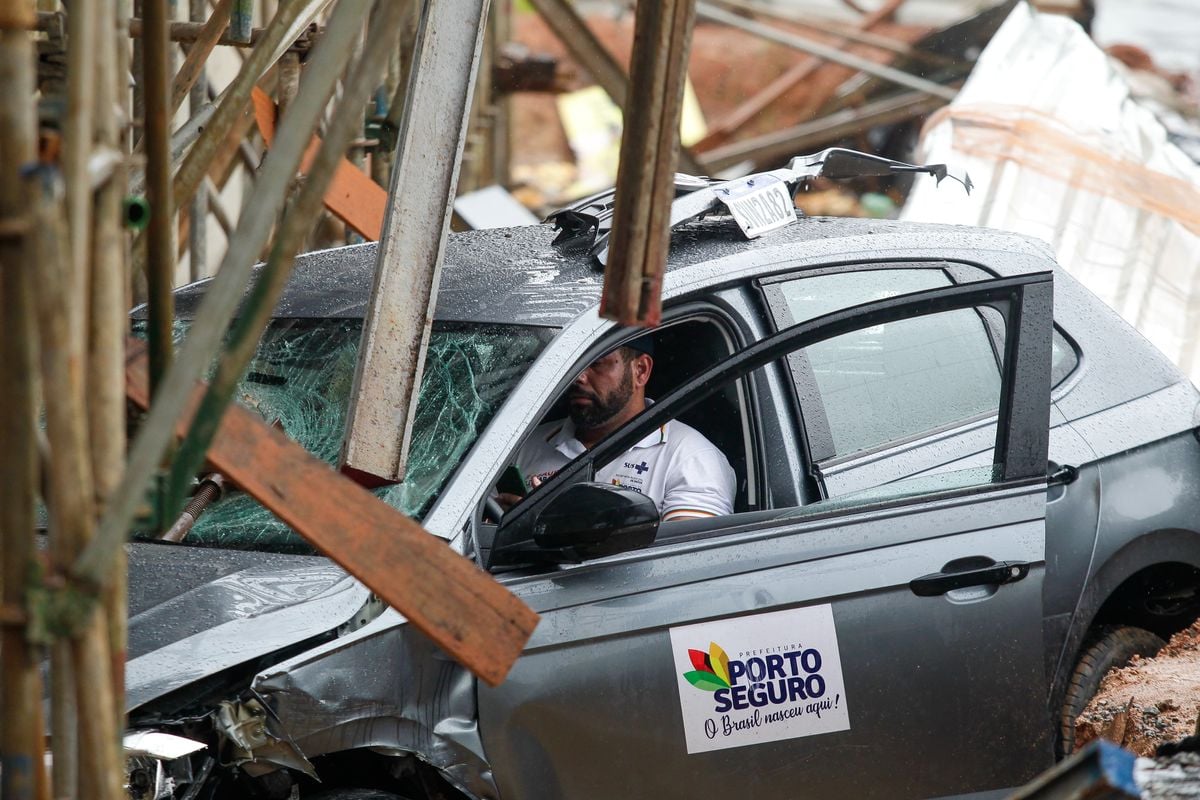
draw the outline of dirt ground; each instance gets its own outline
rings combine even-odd
[[[1196,733],[1197,717],[1200,712],[1200,621],[1174,636],[1156,658],[1144,659],[1136,656],[1127,667],[1110,672],[1103,681],[1099,692],[1076,722],[1076,748],[1080,748],[1096,738],[1108,738],[1140,756],[1153,756],[1158,745],[1179,740]]]

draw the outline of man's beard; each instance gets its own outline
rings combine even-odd
[[[577,388],[570,390],[567,397],[569,414],[577,429],[589,430],[602,426],[621,412],[629,402],[633,394],[632,371],[628,362],[621,382],[613,391],[602,397],[596,393]],[[586,405],[577,405],[569,402],[574,397],[588,397],[592,402]]]

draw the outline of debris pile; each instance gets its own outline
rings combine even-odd
[[[1076,721],[1076,750],[1081,749],[1093,740],[1103,738],[1122,746],[1139,756],[1153,757],[1160,745],[1176,742],[1197,733],[1197,718],[1200,713],[1200,621],[1174,635],[1167,645],[1153,658],[1135,657],[1126,667],[1112,671],[1103,681],[1099,691]]]

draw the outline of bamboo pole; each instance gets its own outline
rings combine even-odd
[[[92,465],[96,507],[103,508],[116,486],[123,468],[126,436],[124,387],[122,382],[124,334],[128,291],[126,238],[122,228],[122,208],[127,169],[123,161],[118,163],[110,180],[98,189],[95,200],[89,323],[87,392]],[[124,117],[120,50],[125,44],[120,27],[117,0],[98,0],[100,22],[97,33],[96,103],[100,111],[96,123],[97,146],[102,149],[120,150],[121,144],[120,120]],[[127,634],[126,561],[123,549],[119,554],[103,599],[109,631],[113,707],[117,716],[124,707],[124,666]]]
[[[350,46],[369,5],[368,0],[341,0],[329,21],[324,37],[315,48],[307,77],[289,115],[280,128],[239,221],[239,225],[196,318],[132,446],[123,479],[102,519],[98,534],[75,564],[74,576],[99,586],[106,579],[116,550],[121,547],[138,504],[155,469],[170,442],[174,424],[194,384],[216,355],[223,335],[243,295],[255,257],[260,252],[327,100],[350,52]],[[235,101],[237,112],[242,105]]]
[[[70,261],[73,283],[83,286],[86,281],[92,206],[92,193],[87,169],[93,146],[94,106],[94,47],[97,25],[97,7],[95,2],[73,3],[67,16],[68,36],[67,59],[67,102],[62,161],[66,183],[69,236],[72,244]],[[82,337],[82,326],[77,330]]]
[[[0,85],[6,87],[7,102],[0,104],[0,330],[0,386],[0,440],[5,444],[0,456],[0,602],[5,613],[0,632],[0,706],[5,716],[0,729],[0,795],[7,800],[32,800],[45,794],[42,754],[41,686],[38,657],[25,636],[26,592],[34,564],[34,513],[36,456],[35,367],[36,360],[32,294],[35,266],[28,229],[28,185],[20,171],[34,161],[36,132],[34,63],[36,54],[29,30],[35,20],[32,0],[0,4]]]
[[[189,50],[172,83],[170,108],[173,112],[179,108],[184,97],[190,94],[192,115],[207,99],[206,92],[205,63],[219,41],[231,14],[234,0],[221,0],[206,21],[204,17],[207,5],[206,0],[190,0],[190,14],[193,22],[205,22],[199,34]]]
[[[152,393],[161,381],[171,361],[173,345],[173,290],[176,257],[173,244],[175,207],[172,198],[170,153],[169,65],[169,44],[166,34],[168,19],[167,0],[146,0],[143,36],[145,108],[144,135],[146,158],[146,185],[150,216],[146,239],[147,247],[146,259],[149,300],[149,343],[151,387]]]
[[[259,78],[271,65],[275,50],[280,46],[287,31],[305,10],[305,4],[297,1],[282,5],[278,13],[267,26],[262,38],[227,89],[207,127],[188,152],[174,177],[173,194],[175,198],[188,198],[193,194],[207,172],[210,163],[231,128],[242,118],[249,104],[251,93]]]
[[[202,465],[209,445],[239,380],[250,360],[290,275],[295,258],[311,234],[312,222],[322,210],[326,189],[358,129],[361,109],[376,86],[407,11],[402,4],[386,0],[380,0],[372,17],[372,23],[362,55],[345,84],[341,101],[331,119],[320,148],[309,170],[300,193],[285,215],[265,267],[243,306],[243,312],[234,323],[227,348],[207,389],[173,465],[171,483],[190,478]]]

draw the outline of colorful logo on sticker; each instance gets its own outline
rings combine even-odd
[[[682,674],[694,688],[713,693],[714,713],[768,707],[820,699],[826,694],[826,681],[822,674],[823,661],[820,651],[814,648],[795,647],[764,656],[754,656],[741,660],[732,660],[716,642],[710,642],[709,652],[689,648],[688,653],[693,669]]]
[[[725,651],[716,642],[710,642],[709,653],[689,648],[688,652],[691,662],[696,669],[683,673],[683,677],[693,686],[704,691],[714,692],[719,689],[726,689],[730,688],[729,673],[729,659]]]

